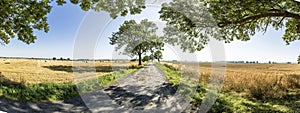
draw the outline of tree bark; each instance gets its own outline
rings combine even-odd
[[[285,11],[287,12],[275,13],[268,13],[260,14],[252,16],[246,17],[242,19],[236,21],[222,22],[218,23],[218,26],[221,27],[225,27],[231,24],[243,24],[248,21],[253,21],[257,20],[261,18],[270,17],[288,17],[300,20],[300,15],[292,13]]]
[[[139,66],[142,65],[142,53],[138,53],[139,61],[139,65],[138,63]]]

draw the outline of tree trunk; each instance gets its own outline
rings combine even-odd
[[[138,53],[139,59],[139,65],[138,63],[139,66],[142,65],[142,53]]]

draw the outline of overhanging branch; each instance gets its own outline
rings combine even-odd
[[[235,21],[227,22],[222,22],[218,23],[218,26],[221,27],[225,27],[231,24],[245,24],[243,23],[247,22],[251,20],[254,21],[260,19],[260,18],[271,17],[288,17],[300,20],[300,15],[292,13],[286,11],[286,12],[279,13],[281,12],[273,13],[275,12],[271,13],[267,13],[251,16]]]

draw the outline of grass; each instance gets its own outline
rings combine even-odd
[[[135,67],[137,68],[128,69],[130,70],[125,70],[123,69],[117,72],[108,74],[95,79],[90,79],[86,81],[78,83],[77,86],[79,93],[83,94],[86,93],[99,89],[105,87],[119,79],[133,72],[140,67]]]
[[[269,75],[270,78],[260,78],[263,80],[259,80],[261,74],[258,74],[259,71],[254,71],[254,69],[248,68],[244,71],[245,67],[234,66],[234,65],[230,65],[228,71],[229,70],[242,70],[245,72],[249,71],[256,72],[258,77],[253,77],[254,75],[249,76],[251,77],[244,76],[240,78],[236,77],[228,78],[225,79],[225,84],[215,103],[213,105],[209,111],[213,113],[216,112],[296,112],[300,111],[300,89],[293,83],[289,83],[294,85],[292,86],[287,86],[288,90],[286,90],[286,94],[282,95],[281,92],[273,92],[276,91],[282,91],[277,89],[276,89],[277,85],[288,84],[288,82],[283,80],[289,77],[283,77],[280,79],[273,79],[279,77],[274,75],[273,76]],[[199,84],[198,84],[196,92],[191,96],[190,100],[193,104],[199,108],[202,101],[203,101],[208,90],[207,81],[209,77],[208,72],[201,72],[201,79]],[[162,65],[158,65],[159,68],[163,70],[166,74],[168,80],[176,86],[176,84],[180,84],[181,75],[180,70],[177,70],[181,67],[178,65],[173,66],[169,64]],[[254,96],[253,94],[247,94],[252,91],[236,90],[241,87],[246,88],[253,88],[258,95]],[[252,81],[258,84],[245,85],[245,81]],[[232,84],[228,83],[228,79],[233,81],[235,80],[241,83],[236,82]],[[267,64],[259,65],[253,66],[256,67],[265,66]],[[227,77],[230,76],[237,76],[235,75],[229,75],[233,73],[227,73]],[[293,77],[293,81],[300,80]],[[278,65],[278,69],[279,68],[285,65]],[[233,85],[236,87],[230,87],[227,85]],[[270,92],[279,93],[277,94],[271,94]],[[230,66],[233,66],[238,69],[231,68]],[[270,86],[276,86],[275,88],[270,88]],[[275,83],[269,82],[267,81],[275,81]],[[297,75],[290,75],[293,76],[299,76]],[[238,80],[244,80],[243,82]],[[276,96],[280,94],[282,96]],[[186,77],[187,75],[182,74]],[[206,64],[208,68],[209,65]],[[247,66],[246,64],[242,66]],[[201,70],[203,71],[203,66]],[[282,73],[281,71],[277,73]],[[284,73],[289,73],[288,71]],[[289,76],[288,74],[284,76]],[[271,66],[277,67],[273,65]]]
[[[129,74],[133,72],[139,68],[141,68],[141,66],[134,65],[124,68],[125,63],[122,65],[116,65],[116,62],[113,67],[112,64],[110,68],[106,67],[108,70],[104,70],[104,72],[108,72],[100,76],[94,75],[92,77],[88,77],[84,79],[80,78],[79,77],[80,81],[61,81],[61,79],[51,79],[52,81],[48,82],[48,81],[44,82],[39,79],[34,79],[39,81],[33,81],[30,79],[31,77],[26,76],[27,74],[24,75],[23,80],[15,80],[14,77],[6,76],[1,72],[0,75],[0,96],[11,99],[15,100],[30,101],[43,101],[64,100],[69,99],[78,96],[81,94],[87,93],[98,89],[104,87]],[[66,72],[70,69],[68,65],[64,66],[65,65],[61,63],[59,67],[64,67],[66,68],[53,69],[52,71],[46,72],[50,78],[54,78],[57,77],[56,74],[60,73],[61,69],[64,73],[72,73],[70,72]],[[84,68],[86,72],[80,74],[85,75],[84,73],[90,73],[88,69]],[[95,74],[101,73],[97,68]],[[19,72],[20,67],[14,70]],[[7,69],[4,74],[8,74],[6,73],[10,71]],[[22,66],[22,61],[21,63],[16,66]],[[29,70],[26,70],[24,73],[28,72]],[[9,64],[15,64],[14,62]],[[63,62],[66,63],[71,63],[69,62]],[[34,76],[39,76],[37,75],[31,75]],[[59,64],[58,62],[55,66]],[[70,76],[69,74],[65,76]],[[53,72],[53,75],[50,73]],[[44,66],[39,66],[42,67]]]
[[[244,97],[252,97],[260,99],[271,99],[273,98],[278,99],[282,99],[287,98],[290,92],[300,89],[300,65],[296,64],[227,64],[226,69],[226,74],[224,82],[222,89],[223,92],[229,92],[234,91],[240,93]],[[200,63],[199,68],[201,76],[199,77],[200,84],[206,85],[209,80],[212,76],[211,75],[212,68],[210,63]],[[180,69],[180,64],[172,63],[167,63],[167,65],[171,66],[177,69]],[[191,67],[195,67],[199,64],[194,63],[190,63]]]

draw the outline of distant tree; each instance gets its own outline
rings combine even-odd
[[[129,61],[133,61],[133,62],[138,60],[136,59],[132,59]]]
[[[67,60],[70,60],[70,58],[67,58]],[[100,61],[101,61],[101,60],[100,59]]]
[[[269,65],[270,64],[273,62],[269,61]]]
[[[51,59],[55,60],[58,58],[54,57]]]
[[[144,56],[142,60],[143,62],[148,61],[150,61],[150,56],[146,56],[148,55]]]
[[[145,19],[140,22],[141,23],[136,23],[134,20],[126,21],[121,25],[118,32],[114,32],[110,38],[109,37],[111,46],[112,45],[116,45],[116,50],[120,50],[123,46],[124,48],[125,46],[123,54],[125,54],[133,57],[137,55],[139,60],[139,65],[141,65],[142,61],[142,54],[149,52],[155,48],[155,49],[159,49],[161,47],[157,47],[157,42],[159,42],[159,38],[156,34],[156,30],[158,29],[155,23],[151,22],[146,19]]]
[[[299,65],[300,63],[300,55],[299,55],[297,60],[298,62]]]
[[[61,56],[60,59],[60,60],[64,60]]]
[[[256,61],[256,65],[257,64],[260,62]]]
[[[163,57],[163,56],[161,51],[156,51],[155,53],[154,51],[153,57],[158,60],[159,63],[160,61]]]

